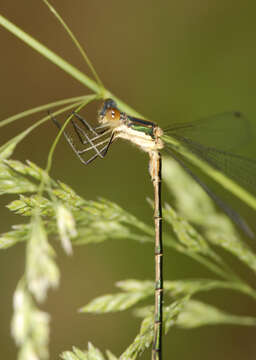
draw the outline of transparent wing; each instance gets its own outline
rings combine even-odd
[[[164,134],[169,134],[178,139],[188,139],[196,143],[209,147],[213,147],[222,150],[226,150],[228,151],[236,149],[240,146],[249,142],[252,138],[252,134],[250,124],[247,118],[239,112],[235,111],[232,112],[215,115],[205,119],[200,119],[194,122],[186,122],[174,124],[164,130]]]
[[[221,150],[201,145],[190,140],[185,138],[179,138],[180,142],[188,148],[192,153],[196,155],[201,159],[205,161],[218,170],[222,172],[235,181],[241,185],[247,190],[251,192],[256,193],[256,161],[234,154]],[[167,147],[171,148],[168,144]]]
[[[243,144],[247,144],[252,138],[252,132],[250,128],[250,124],[246,118],[239,112],[232,112],[217,115],[191,123],[184,123],[174,124],[170,127],[164,130],[165,133],[176,139],[189,150],[203,160],[243,186],[245,189],[256,193],[256,161],[234,154],[229,150],[239,149]],[[169,144],[166,146],[172,148]]]

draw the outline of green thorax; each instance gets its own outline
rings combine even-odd
[[[151,122],[142,119],[132,118],[134,117],[129,117],[128,127],[129,127],[136,131],[142,132],[147,135],[152,136],[150,137],[154,138],[154,130],[155,124]]]

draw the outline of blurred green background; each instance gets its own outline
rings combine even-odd
[[[241,110],[249,118],[255,132],[256,124],[256,45],[255,1],[203,0],[181,0],[155,2],[151,0],[110,1],[55,0],[53,4],[71,28],[87,51],[105,85],[115,94],[137,110],[163,127],[173,121],[192,120],[229,110]],[[96,296],[114,291],[114,282],[128,278],[153,279],[153,247],[128,241],[108,241],[110,242],[76,248],[73,257],[67,258],[57,245],[58,261],[62,274],[60,289],[50,294],[43,308],[51,313],[51,359],[57,359],[59,353],[75,345],[84,349],[89,341],[102,350],[109,349],[118,355],[128,346],[138,331],[139,321],[133,318],[129,312],[111,315],[91,316],[77,313],[77,309]],[[124,142],[115,143],[104,161],[98,161],[84,168],[65,143],[61,141],[55,154],[52,175],[68,184],[87,199],[95,199],[99,196],[116,202],[149,224],[152,220],[152,212],[145,200],[152,192],[148,171],[148,160],[146,155]],[[0,72],[1,86],[0,119],[38,105],[64,98],[85,94],[88,90],[2,28],[0,28],[1,60]],[[165,359],[223,359],[244,360],[255,358],[255,329],[225,326],[221,327],[207,327],[189,331],[174,329],[164,339]],[[0,12],[6,17],[82,70],[88,72],[78,52],[56,20],[40,0],[14,1],[0,0]],[[12,310],[12,294],[24,270],[24,243],[6,251],[0,252],[0,278],[1,300],[0,343],[0,359],[16,359],[16,349],[10,334],[10,322]],[[56,135],[56,130],[50,122],[37,130],[18,146],[14,158],[31,160],[44,167],[49,149]],[[256,316],[255,304],[251,300],[231,292],[216,291],[199,297],[227,311],[243,315],[250,314]],[[207,271],[187,258],[167,250],[165,257],[165,278],[172,279],[211,276]],[[10,214],[4,206],[15,197],[1,197],[1,232],[9,230],[11,225],[23,221],[18,217]],[[36,116],[1,129],[1,143],[12,137],[40,117]],[[253,212],[237,200],[228,195],[228,201],[254,225],[255,219]],[[255,277],[230,257],[231,262],[243,276],[255,283]],[[255,144],[242,149],[240,153],[254,158],[256,154]],[[95,119],[96,107],[90,105],[86,111],[86,119]],[[164,200],[170,200],[164,190]],[[141,358],[148,358],[149,352]]]

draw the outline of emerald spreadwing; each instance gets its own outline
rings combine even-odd
[[[150,161],[149,171],[154,187],[154,211],[155,233],[155,308],[152,359],[161,359],[162,345],[162,319],[163,289],[163,261],[162,228],[161,187],[161,153],[165,152],[173,157],[203,188],[208,194],[248,236],[253,237],[253,232],[244,220],[209,189],[201,180],[197,178],[187,165],[188,161],[200,168],[200,161],[208,164],[212,177],[224,183],[223,176],[231,178],[235,183],[228,190],[232,191],[238,181],[245,189],[239,192],[246,196],[247,192],[256,188],[256,162],[241,156],[231,153],[234,149],[247,143],[251,135],[247,121],[241,113],[237,112],[225,113],[193,122],[175,123],[163,130],[159,126],[152,122],[130,116],[120,110],[114,100],[106,99],[100,109],[98,116],[98,124],[95,128],[77,113],[73,113],[72,123],[75,135],[80,143],[81,148],[75,144],[74,138],[64,131],[65,138],[68,142],[82,163],[86,165],[98,158],[104,158],[113,142],[119,138],[127,140],[133,143],[149,155]],[[61,124],[53,117],[54,122],[60,130]]]

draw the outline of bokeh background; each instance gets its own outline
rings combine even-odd
[[[250,119],[254,133],[256,126],[256,24],[255,20],[256,2],[247,0],[241,1],[219,0],[178,0],[157,2],[152,0],[128,1],[54,0],[53,4],[64,18],[87,51],[105,85],[115,94],[147,117],[158,122],[163,127],[173,121],[192,120],[220,112],[231,110],[241,110]],[[77,309],[96,296],[114,291],[114,282],[128,278],[153,279],[153,247],[128,241],[114,241],[76,248],[73,257],[66,257],[60,247],[56,246],[62,275],[60,288],[50,294],[43,308],[51,313],[51,359],[57,359],[60,352],[69,349],[74,345],[84,349],[89,341],[102,350],[109,349],[119,355],[133,339],[139,328],[139,321],[128,312],[113,315],[91,316],[77,313]],[[88,200],[101,196],[116,202],[148,223],[152,221],[151,211],[145,199],[152,194],[146,155],[124,142],[114,144],[105,160],[96,162],[89,167],[83,167],[63,140],[59,145],[55,155],[52,176],[67,183]],[[0,119],[47,102],[88,93],[87,89],[6,31],[0,28],[1,53],[0,58]],[[246,360],[256,358],[255,329],[225,326],[221,327],[208,327],[189,331],[173,329],[165,339],[165,359],[220,359]],[[40,0],[14,1],[0,0],[0,12],[16,24],[82,70],[89,73],[76,49],[59,24]],[[24,270],[24,243],[9,250],[0,252],[0,283],[1,295],[0,338],[1,359],[16,359],[16,349],[10,334],[10,322],[12,310],[12,295],[18,281]],[[23,160],[29,159],[41,166],[45,166],[47,154],[56,134],[56,129],[49,123],[38,129],[18,146],[14,158]],[[216,291],[199,297],[225,310],[243,315],[256,315],[255,304],[251,300],[234,293]],[[172,279],[211,276],[206,270],[186,258],[167,250],[165,258],[165,278]],[[1,232],[8,231],[12,224],[21,222],[20,218],[9,213],[5,205],[15,197],[1,197],[0,217]],[[20,121],[14,125],[1,129],[1,144],[40,118],[35,116]],[[255,215],[245,205],[228,195],[229,202],[246,217],[255,229]],[[237,271],[255,284],[255,277],[237,262],[230,258]],[[254,158],[256,154],[255,143],[241,149],[240,153]],[[86,119],[95,119],[96,106],[90,106],[86,111]],[[255,249],[256,245],[252,240],[251,244]],[[165,191],[164,199],[169,200]],[[148,358],[149,352],[143,358]]]

